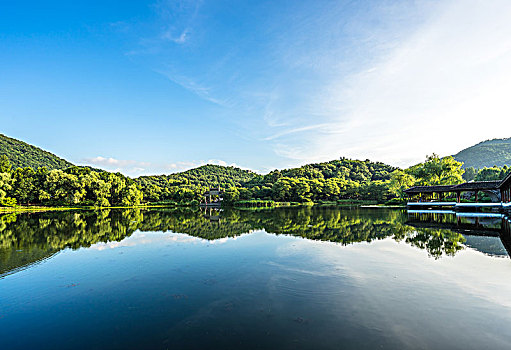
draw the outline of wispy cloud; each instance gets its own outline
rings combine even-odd
[[[161,70],[157,70],[156,72],[163,75],[176,84],[182,87],[198,96],[203,99],[217,105],[222,106],[227,106],[227,102],[214,97],[211,94],[211,88],[206,87],[197,82],[190,78],[179,74]]]
[[[181,44],[185,42],[186,42],[189,31],[188,27],[187,29],[183,30],[181,34],[179,36],[175,37],[172,32],[168,31],[167,31],[162,34],[162,38],[166,40],[169,40],[175,43]]]
[[[154,4],[153,7],[159,18],[162,29],[159,35],[160,38],[165,41],[170,41],[179,44],[185,43],[188,39],[193,27],[200,7],[203,1],[198,0],[162,0]]]
[[[166,174],[180,172],[208,164],[234,167],[254,171],[256,170],[241,166],[235,163],[218,159],[214,159],[193,161],[182,161],[170,163],[156,163],[131,160],[125,160],[108,157],[96,156],[98,157],[84,158],[82,161],[83,165],[89,165],[111,171],[120,172],[126,175],[131,176]]]
[[[282,167],[345,157],[380,160],[396,165],[407,166],[419,161],[432,152],[448,155],[483,139],[508,136],[511,103],[507,93],[511,87],[511,23],[508,19],[511,3],[506,0],[487,2],[477,0],[417,1],[398,1],[364,2],[347,1],[295,2],[292,7],[277,1],[272,6],[229,4],[229,15],[252,20],[237,21],[230,17],[224,18],[227,22],[209,20],[225,14],[221,6],[202,6],[196,1],[159,2],[155,7],[158,19],[144,53],[152,69],[202,99],[222,107],[222,121],[232,125],[238,134],[227,137],[251,139],[254,150],[264,148],[269,153],[264,162]],[[176,168],[185,169],[187,164],[174,163]]]
[[[123,173],[127,175],[136,175],[145,172],[152,164],[149,162],[138,161],[134,160],[129,160],[117,159],[110,157],[106,157],[98,156],[90,158],[85,158],[81,161],[86,165],[91,165],[95,167],[99,167],[106,170]]]
[[[341,155],[365,159],[369,157],[404,166],[420,160],[427,154],[435,151],[450,154],[481,139],[509,136],[509,131],[500,127],[510,125],[511,102],[506,93],[511,87],[511,23],[507,15],[511,12],[511,3],[504,1],[485,2],[477,1],[448,1],[429,8],[419,25],[411,28],[405,36],[382,49],[377,48],[375,57],[348,74],[331,66],[330,78],[323,79],[324,87],[300,103],[300,113],[311,115],[308,110],[318,109],[322,112],[314,118],[319,121],[317,127],[304,125],[299,119],[289,128],[266,139],[275,141],[275,152],[303,162],[336,158]],[[386,34],[384,41],[393,36]],[[289,134],[297,135],[290,139]]]
[[[306,131],[316,130],[321,129],[325,129],[331,126],[330,124],[324,123],[322,124],[309,125],[296,128],[289,128],[268,137],[264,138],[264,140],[273,140],[285,136]],[[324,131],[328,132],[327,130]]]
[[[98,157],[90,158],[85,158],[84,161],[97,165],[112,166],[116,166],[123,167],[127,166],[136,165],[146,166],[150,164],[151,163],[145,162],[140,162],[133,160],[123,160],[117,159],[110,157],[106,158],[108,157],[96,156]]]

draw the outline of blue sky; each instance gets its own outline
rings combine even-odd
[[[412,165],[434,151],[444,156],[488,138],[510,137],[511,116],[511,2],[506,0],[410,1],[280,1],[44,1],[0,1],[0,132],[54,152],[77,164],[87,164],[131,175],[169,173],[208,163],[234,165],[263,172],[275,169],[346,157],[383,161],[398,166]]]

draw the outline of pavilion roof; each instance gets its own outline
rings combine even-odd
[[[428,193],[441,192],[471,191],[480,190],[495,190],[500,187],[501,181],[488,181],[468,182],[460,184],[454,185],[444,185],[422,186],[416,186],[405,190],[404,192],[408,194]]]
[[[478,181],[468,182],[460,184],[454,185],[444,185],[422,186],[416,186],[406,189],[404,192],[408,194],[448,192],[466,191],[487,190],[496,190],[507,184],[511,182],[511,171],[503,180],[489,181]]]
[[[463,183],[455,186],[455,189],[458,190],[468,191],[473,190],[494,190],[499,188],[501,181],[499,180],[497,181],[487,181],[469,182]]]
[[[424,193],[443,192],[449,192],[453,190],[451,189],[457,185],[436,185],[434,186],[415,186],[405,190],[404,192],[409,194],[416,193]]]

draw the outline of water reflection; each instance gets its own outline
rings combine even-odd
[[[486,217],[460,216],[450,212],[408,212],[401,210],[379,210],[363,209],[341,210],[329,208],[283,208],[274,210],[252,211],[227,210],[223,211],[204,211],[160,209],[140,210],[141,209],[34,213],[16,215],[10,214],[0,216],[0,276],[49,257],[65,248],[77,249],[101,242],[121,241],[137,230],[143,231],[178,232],[209,240],[233,237],[259,230],[278,235],[291,235],[313,240],[334,242],[345,245],[389,238],[426,250],[431,257],[438,258],[444,255],[452,256],[467,246],[494,256],[507,256],[511,246],[509,221],[501,217]]]
[[[434,230],[445,231],[456,233],[464,237],[464,245],[472,248],[491,256],[497,256],[506,257],[511,255],[511,232],[509,218],[502,214],[498,213],[460,213],[449,211],[409,211],[407,224],[420,229],[426,228]]]
[[[511,260],[489,258],[473,249],[496,255],[493,241],[477,241],[481,239],[500,240],[496,230],[499,218],[456,217],[454,213],[434,216],[387,210],[342,210],[318,208],[253,211],[124,210],[45,213],[2,216],[0,235],[2,272],[11,275],[0,278],[0,349],[49,349],[64,348],[85,349],[275,349],[418,349],[508,349],[511,338],[506,327],[511,321]],[[13,272],[48,257],[45,263],[15,274]],[[456,255],[456,259],[446,259],[445,255]],[[90,249],[70,250],[93,245]],[[337,242],[328,245],[318,241]],[[224,239],[243,235],[240,239]]]

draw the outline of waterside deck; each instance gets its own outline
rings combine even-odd
[[[408,202],[407,205],[408,208],[424,209],[429,208],[433,209],[434,208],[439,209],[443,208],[447,208],[455,210],[469,210],[488,209],[492,210],[499,211],[505,208],[511,208],[510,203],[494,202],[496,203],[469,203],[447,202],[429,202]]]
[[[416,209],[452,209],[456,211],[464,211],[471,210],[480,211],[487,210],[511,213],[511,172],[503,180],[495,181],[488,181],[470,182],[454,185],[415,186],[404,190],[409,199],[406,207]],[[468,193],[468,199],[473,194],[475,198],[474,202],[470,202],[462,201],[462,193]],[[480,201],[479,193],[484,193],[492,202]],[[455,201],[447,201],[455,195]]]

